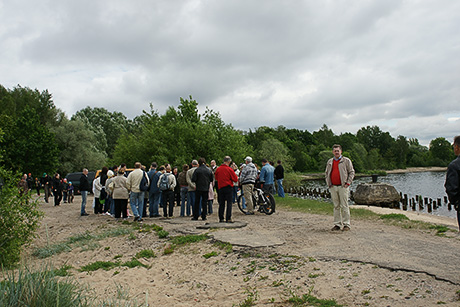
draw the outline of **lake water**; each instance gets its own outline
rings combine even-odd
[[[420,172],[418,173],[392,174],[385,176],[379,176],[377,181],[393,185],[398,191],[408,195],[409,199],[414,198],[418,195],[436,200],[440,197],[442,205],[437,210],[433,210],[431,214],[456,218],[456,211],[453,209],[449,211],[446,203],[444,203],[444,196],[447,196],[444,187],[446,172]],[[326,189],[327,187],[324,180],[310,180],[305,182],[305,186],[309,188],[315,188]],[[355,190],[359,183],[367,183],[371,182],[371,177],[363,177],[361,178],[356,178],[351,186],[351,190]],[[417,212],[427,212],[426,205],[423,211],[418,210],[418,204],[417,207]]]

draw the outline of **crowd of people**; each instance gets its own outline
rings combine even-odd
[[[213,213],[213,203],[217,192],[219,222],[233,223],[232,216],[232,205],[236,202],[239,190],[245,197],[248,215],[254,215],[254,205],[251,200],[254,186],[257,182],[263,190],[274,194],[276,185],[278,196],[285,197],[283,186],[284,168],[278,159],[277,166],[263,158],[261,170],[248,155],[239,167],[228,155],[219,167],[213,159],[208,166],[205,159],[192,160],[190,165],[184,164],[181,171],[169,164],[159,166],[154,161],[148,170],[137,161],[128,175],[125,163],[111,168],[103,167],[91,187],[87,168],[83,169],[79,185],[82,200],[80,216],[90,215],[86,212],[87,193],[92,191],[94,195],[93,209],[95,214],[110,215],[117,219],[126,219],[134,215],[134,221],[141,221],[147,216],[151,218],[160,217],[160,207],[165,218],[173,217],[175,206],[180,206],[180,217],[189,216],[193,220],[207,220],[207,216]],[[330,191],[334,208],[334,224],[332,231],[350,231],[349,188],[353,181],[355,173],[351,159],[342,156],[342,147],[336,143],[332,149],[333,157],[326,163],[325,179]],[[40,179],[34,178],[30,173],[23,175],[18,185],[19,194],[30,193],[34,187],[39,197],[41,188],[44,188],[44,199],[47,204],[50,196],[54,196],[54,206],[59,206],[61,201],[73,203],[75,189],[72,183],[63,178],[57,173],[52,177],[45,173]],[[456,136],[452,146],[457,157],[448,167],[445,186],[449,200],[455,207],[460,230],[460,136]],[[128,199],[130,204],[132,215],[128,209]]]
[[[72,203],[74,199],[74,187],[72,183],[65,178],[61,178],[60,173],[55,173],[54,178],[45,173],[43,175],[40,179],[37,177],[34,179],[30,172],[29,174],[24,174],[18,184],[18,187],[20,195],[31,193],[34,188],[38,197],[41,195],[41,190],[43,187],[44,193],[44,199],[46,203],[49,203],[49,198],[54,196],[54,205],[59,206],[62,200],[65,203]]]
[[[216,198],[218,203],[218,216],[219,222],[233,223],[232,216],[232,206],[237,200],[238,191],[251,196],[254,185],[258,181],[264,190],[274,193],[276,179],[279,196],[284,197],[284,190],[282,184],[284,176],[284,169],[280,160],[276,168],[265,159],[262,160],[263,167],[259,170],[250,157],[246,157],[245,162],[239,166],[227,155],[219,167],[213,159],[208,165],[205,158],[191,161],[190,165],[184,164],[181,171],[169,164],[159,165],[154,161],[148,169],[140,163],[136,162],[133,170],[128,171],[125,164],[109,168],[103,167],[91,186],[88,177],[88,170],[84,168],[80,180],[80,191],[82,195],[81,216],[89,215],[86,209],[87,193],[92,191],[94,195],[93,206],[95,214],[108,215],[121,220],[133,216],[135,221],[142,221],[147,217],[153,218],[160,217],[169,218],[173,217],[175,207],[180,206],[180,217],[189,217],[193,220],[207,220],[208,216],[213,213],[213,205]],[[248,214],[254,214],[254,210],[249,210]],[[131,212],[127,209],[130,204]],[[244,197],[249,200],[253,197]]]

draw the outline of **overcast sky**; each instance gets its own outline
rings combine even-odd
[[[425,146],[433,139],[441,136],[450,140],[460,132],[460,1],[443,0],[423,1],[349,1],[266,1],[234,0],[228,1],[122,0],[48,0],[0,0],[0,84],[11,89],[17,85],[51,91],[54,103],[70,117],[77,111],[88,106],[123,112],[130,119],[149,109],[150,102],[161,115],[170,106],[178,107],[180,97],[194,96],[202,112],[207,107],[220,113],[224,121],[239,129],[248,130],[261,126],[297,128],[314,132],[326,124],[337,134],[356,131],[363,126],[376,125],[394,137],[400,135],[419,139]]]

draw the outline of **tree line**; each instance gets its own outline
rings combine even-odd
[[[371,170],[426,166],[445,166],[454,158],[450,142],[441,137],[432,140],[429,147],[420,145],[417,139],[403,136],[393,137],[376,126],[363,127],[355,134],[348,132],[337,135],[326,125],[313,132],[281,126],[274,128],[264,126],[248,131],[237,130],[230,124],[225,123],[218,112],[208,109],[200,114],[197,102],[190,95],[187,99],[181,98],[178,108],[170,107],[163,114],[159,114],[151,103],[149,110],[129,120],[122,112],[111,112],[103,108],[84,107],[69,118],[56,107],[49,92],[18,86],[8,89],[0,85],[0,157],[5,168],[37,176],[45,172],[49,173],[58,172],[64,175],[69,172],[81,171],[84,166],[93,171],[105,165],[114,165],[122,162],[132,166],[137,160],[148,166],[153,161],[179,166],[190,162],[192,158],[203,157],[220,161],[226,155],[230,155],[234,161],[243,162],[244,156],[251,155],[256,162],[266,157],[270,161],[282,160],[287,171],[306,172],[323,171],[327,160],[331,157],[332,144],[342,144],[344,155],[350,157],[357,171],[364,172]]]

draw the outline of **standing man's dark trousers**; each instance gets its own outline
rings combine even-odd
[[[219,188],[218,192],[219,212],[219,220],[220,222],[224,221],[224,217],[225,207],[226,209],[225,219],[227,222],[231,221],[232,211],[232,186],[225,186],[227,187]]]
[[[207,203],[208,195],[209,191],[200,191],[196,190],[195,192],[195,196],[194,213],[194,219],[198,219],[200,211],[200,204],[201,206],[201,216],[203,220],[206,220],[207,212]]]
[[[165,190],[167,191],[162,191],[162,199],[163,211],[163,215],[164,217],[168,217],[168,205],[167,205],[169,202],[169,217],[172,217],[173,215],[174,203],[174,191],[170,190]]]

